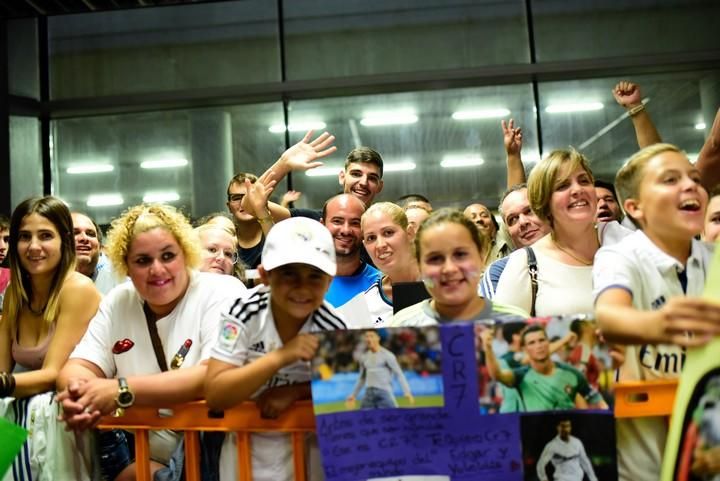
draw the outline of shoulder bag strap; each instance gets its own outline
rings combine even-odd
[[[534,252],[531,247],[525,247],[526,253],[527,254],[528,270],[529,275],[531,284],[531,305],[530,316],[534,318],[536,314],[535,307],[536,301],[538,288],[537,275],[538,271],[537,262]]]
[[[147,302],[143,302],[143,311],[146,317],[147,325],[153,348],[158,365],[163,372],[168,371],[168,367],[166,361],[164,352],[161,340],[159,336],[156,324],[157,317],[148,306]]]

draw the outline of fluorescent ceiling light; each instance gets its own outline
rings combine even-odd
[[[321,130],[326,128],[326,123],[319,121],[305,121],[307,122],[290,123],[288,126],[288,131],[293,132],[306,132],[310,130]],[[272,133],[281,133],[285,132],[286,128],[284,124],[275,124],[270,126],[268,130]]]
[[[67,168],[66,171],[67,174],[87,174],[98,173],[111,172],[114,170],[114,166],[112,164],[102,163],[86,163],[82,164],[74,164]]]
[[[384,163],[383,172],[390,172],[405,171],[414,170],[416,167],[416,165],[411,159],[396,162]]]
[[[541,159],[540,155],[536,152],[535,153],[525,154],[522,155],[522,160],[524,164],[533,165],[538,163]]]
[[[601,110],[605,107],[601,102],[591,101],[589,102],[567,102],[552,104],[548,105],[544,110],[548,113],[564,113],[581,112]]]
[[[502,118],[509,116],[511,112],[506,108],[493,108],[489,109],[467,110],[457,111],[452,114],[452,118],[455,120],[470,120],[479,119]]]
[[[478,166],[484,164],[484,159],[479,154],[467,153],[465,154],[447,154],[443,156],[440,166],[444,168],[453,168],[474,166]]]
[[[185,167],[188,163],[188,159],[181,157],[164,157],[151,160],[143,161],[140,165],[141,168],[146,169],[160,169],[178,167]]]
[[[414,112],[404,111],[389,111],[385,112],[375,112],[367,114],[360,120],[361,125],[368,127],[377,126],[413,124],[418,121],[418,117]]]
[[[123,197],[119,194],[114,193],[112,194],[97,194],[88,196],[86,203],[87,207],[96,207],[109,206],[122,205],[124,201]]]
[[[323,166],[312,169],[306,171],[306,176],[312,177],[329,176],[338,176],[339,172],[343,170],[343,165],[338,165],[336,166]]]
[[[700,123],[695,124],[694,128],[697,130],[704,130],[706,127],[706,123],[702,122],[698,122]]]
[[[166,192],[146,192],[143,198],[143,202],[148,203],[171,202],[177,201],[181,198],[178,193],[173,191]]]

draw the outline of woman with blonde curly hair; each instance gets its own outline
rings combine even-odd
[[[186,218],[173,207],[163,205],[141,205],[131,208],[113,222],[107,243],[107,252],[116,273],[130,278],[131,282],[116,287],[103,300],[85,335],[75,349],[60,374],[58,383],[65,421],[75,431],[94,427],[102,415],[121,415],[134,404],[159,407],[169,403],[182,403],[202,398],[207,359],[217,336],[220,316],[246,289],[240,281],[230,276],[220,276],[195,271],[201,260],[197,238]],[[101,457],[115,462],[102,461],[105,479],[134,479],[135,469],[126,440],[130,433],[112,432],[100,438]],[[153,473],[167,464],[179,441],[178,435],[171,431],[153,432],[150,437],[151,467]]]

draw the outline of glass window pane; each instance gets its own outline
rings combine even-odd
[[[56,98],[88,97],[261,83],[280,80],[276,3],[263,0],[238,1],[114,11],[49,17],[49,28],[51,65],[51,97]]]
[[[15,19],[7,21],[8,51],[8,72],[9,94],[39,99],[38,55],[37,38],[37,24],[35,19]]]
[[[26,198],[43,194],[43,173],[40,146],[40,125],[38,119],[30,117],[11,116],[9,129],[10,147],[11,202],[14,207]]]
[[[340,190],[337,174],[343,167],[345,155],[353,148],[362,145],[372,147],[382,155],[385,165],[384,188],[377,200],[396,201],[401,195],[419,193],[430,198],[434,206],[464,206],[476,200],[494,208],[506,186],[506,164],[500,120],[513,117],[525,131],[523,153],[526,161],[537,160],[537,141],[535,135],[531,85],[517,85],[380,95],[291,102],[289,125],[311,125],[318,122],[326,123],[326,129],[337,137],[338,152],[325,162],[324,176],[313,175],[324,171],[294,174],[292,187],[305,193],[297,207],[321,208],[325,200]],[[301,138],[303,132],[292,132],[293,143]],[[457,117],[490,117],[461,120],[453,119]],[[457,163],[474,165],[448,167]]]
[[[459,0],[293,0],[284,2],[285,41],[288,79],[306,79],[472,67],[502,64],[525,63],[529,61],[528,42],[524,2],[520,0],[485,0],[470,2]]]
[[[720,27],[720,3],[714,0],[645,0],[617,2],[586,0],[532,0],[535,42],[538,61],[549,61],[675,53],[697,51],[705,51],[716,48],[718,31]]]
[[[275,103],[224,108],[109,116],[55,121],[53,125],[54,148],[53,177],[54,191],[75,208],[87,212],[100,223],[107,223],[126,208],[144,201],[168,202],[182,208],[194,217],[225,210],[227,184],[236,171],[261,172],[276,159],[283,148],[283,139],[268,131],[267,124],[282,123],[282,105]]]
[[[613,182],[616,172],[629,157],[639,149],[632,123],[625,110],[615,102],[611,90],[620,79],[594,79],[585,80],[541,83],[539,88],[544,154],[556,148],[575,147],[588,157],[596,177]],[[686,151],[691,158],[695,158],[704,142],[706,131],[711,125],[720,101],[720,75],[718,71],[646,76],[635,76],[629,79],[641,86],[642,97],[647,99],[646,108],[657,127],[663,141],[675,144]],[[552,113],[547,112],[559,106],[580,108],[597,102],[596,110]]]

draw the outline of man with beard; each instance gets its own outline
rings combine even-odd
[[[72,212],[72,216],[76,255],[76,271],[92,279],[95,283],[96,287],[103,295],[108,293],[118,283],[113,274],[110,263],[101,254],[102,232],[95,221],[85,214],[78,212]]]
[[[379,279],[380,275],[379,271],[362,260],[360,255],[362,243],[361,218],[365,210],[365,205],[357,196],[350,194],[341,194],[331,198],[326,202],[322,212],[322,222],[328,229],[333,236],[337,266],[337,272],[331,283],[325,299],[335,307],[340,307],[356,295],[364,291]]]
[[[549,477],[546,472],[547,463],[552,463],[554,468],[553,481],[582,481],[585,474],[590,481],[597,481],[592,465],[587,455],[582,441],[571,435],[572,425],[570,419],[560,420],[557,426],[557,435],[544,447],[536,466],[539,481],[548,481]]]

